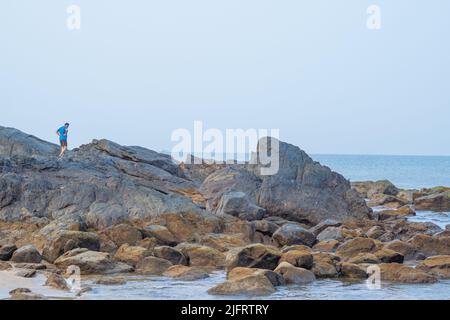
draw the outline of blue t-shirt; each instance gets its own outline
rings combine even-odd
[[[67,131],[65,127],[66,126],[63,126],[58,129],[59,135],[60,140],[67,140]]]

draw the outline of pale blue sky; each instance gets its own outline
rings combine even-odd
[[[123,144],[142,145],[156,150],[169,149],[174,145],[170,140],[171,131],[178,128],[192,129],[194,120],[202,120],[206,128],[279,128],[281,139],[297,145],[312,153],[393,154],[423,154],[450,155],[450,0],[341,0],[167,0],[70,0],[2,0],[0,6],[0,125],[11,126],[55,142],[54,130],[67,120],[72,124],[69,142],[72,147],[96,138],[106,137]],[[80,5],[82,12],[82,30],[70,32],[66,27],[66,7],[71,4]],[[366,28],[366,8],[377,3],[382,9],[382,30],[372,32]]]

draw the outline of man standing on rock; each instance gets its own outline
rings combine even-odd
[[[59,128],[56,132],[56,133],[59,137],[60,145],[61,146],[60,153],[58,157],[60,160],[64,155],[64,154],[67,149],[67,139],[68,133],[69,123],[65,123],[65,125]]]

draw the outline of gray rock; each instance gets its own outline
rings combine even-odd
[[[294,221],[316,224],[325,219],[331,218],[340,220],[349,217],[363,218],[368,216],[371,211],[366,205],[365,201],[356,191],[351,189],[350,183],[342,176],[315,162],[303,151],[297,147],[280,141],[279,146],[279,169],[276,174],[265,176],[260,174],[262,166],[258,165],[249,165],[241,168],[231,167],[217,170],[204,180],[201,189],[207,202],[207,208],[213,211],[218,207],[222,195],[231,192],[244,192],[254,204],[266,210],[266,214],[279,216]],[[255,158],[259,156],[255,155],[251,162],[256,163]]]
[[[328,227],[320,233],[318,234],[317,239],[318,241],[329,240],[343,240],[344,238],[343,234],[342,233],[342,228],[340,227]]]
[[[3,261],[7,261],[11,259],[12,255],[17,248],[16,246],[12,244],[13,245],[5,245],[0,247],[0,260]]]
[[[309,247],[312,247],[316,240],[316,238],[313,233],[298,225],[294,223],[287,223],[280,228],[273,234],[272,239],[280,246],[286,246],[298,244],[305,245]]]
[[[34,245],[27,245],[22,247],[21,247],[15,251],[14,252],[11,258],[11,261],[21,263],[40,263],[42,259],[41,255]]]
[[[227,214],[238,217],[244,220],[252,221],[255,220],[259,220],[263,218],[265,213],[264,209],[250,202],[249,198],[245,193],[241,192],[231,192],[223,194],[215,211],[218,214]]]
[[[333,219],[327,219],[325,220],[320,222],[320,223],[313,227],[308,230],[317,236],[319,234],[324,230],[329,227],[337,227],[341,226],[341,222],[337,221]]]

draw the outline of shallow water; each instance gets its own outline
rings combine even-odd
[[[443,281],[433,284],[424,284],[410,285],[404,284],[382,283],[381,289],[369,289],[364,281],[358,282],[347,282],[339,280],[326,279],[316,281],[307,285],[278,287],[276,293],[263,298],[273,300],[287,300],[291,299],[300,300],[318,299],[329,300],[341,299],[345,300],[360,299],[378,300],[391,299],[450,299],[450,281]],[[186,281],[177,281],[161,277],[142,277],[130,276],[128,284],[111,286],[96,285],[89,281],[84,282],[94,289],[90,292],[84,295],[82,299],[159,299],[168,300],[177,299],[181,300],[190,299],[208,300],[215,299],[252,299],[252,297],[244,296],[214,296],[208,295],[207,290],[217,284],[225,280],[225,272],[216,272],[209,278],[192,282]],[[254,297],[254,299],[261,299],[261,297]]]
[[[450,212],[443,212],[421,211],[417,211],[415,216],[408,217],[408,221],[417,222],[430,222],[434,223],[443,229],[445,229],[446,225],[450,225]]]

